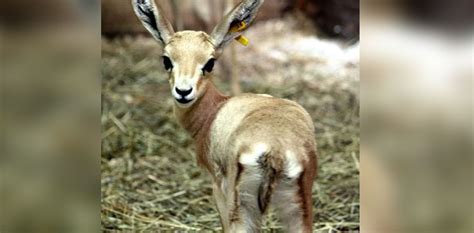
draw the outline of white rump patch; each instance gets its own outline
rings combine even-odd
[[[257,94],[257,95],[265,97],[273,97],[273,96],[266,94]]]
[[[292,151],[287,150],[285,154],[286,160],[286,173],[289,178],[296,178],[302,171],[302,167],[300,163],[297,159],[295,155]]]
[[[247,153],[243,153],[240,155],[239,162],[244,165],[258,165],[258,163],[257,162],[260,157],[261,156],[268,151],[268,147],[266,144],[262,143],[256,143],[258,144],[254,144],[251,151]]]

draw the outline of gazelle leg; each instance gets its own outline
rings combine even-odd
[[[229,217],[230,221],[230,232],[259,232],[261,225],[262,211],[259,207],[258,200],[258,190],[261,183],[261,177],[258,175],[259,171],[257,166],[245,166],[239,164],[235,185],[229,201],[229,205],[232,206]]]
[[[275,190],[272,202],[283,225],[285,232],[312,232],[312,196],[311,191],[312,187],[312,183],[306,182],[302,182],[306,179],[312,179],[311,174],[303,172],[298,179],[282,179]]]
[[[312,232],[313,217],[313,213],[312,208],[313,208],[312,201],[312,188],[313,184],[312,182],[314,178],[314,173],[312,174],[305,170],[301,176],[298,181],[298,192],[299,200],[303,214],[302,213],[303,228],[302,232]]]
[[[224,232],[229,232],[229,217],[228,219],[229,212],[227,206],[225,195],[222,191],[219,184],[217,182],[213,182],[213,194],[220,217],[222,227]]]

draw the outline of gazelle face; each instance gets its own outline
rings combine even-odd
[[[182,31],[174,34],[164,48],[163,59],[163,64],[169,75],[169,81],[172,95],[176,104],[180,107],[189,107],[199,99],[204,92],[210,77],[209,73],[212,72],[216,56],[216,53],[213,45],[210,41],[210,36],[203,32],[191,31]]]
[[[132,0],[132,5],[137,16],[144,26],[151,34],[164,48],[163,61],[165,68],[168,72],[172,95],[178,107],[185,108],[190,106],[200,98],[206,89],[215,60],[225,46],[235,39],[238,39],[255,18],[259,7],[263,4],[263,0],[243,0],[223,18],[219,24],[217,24],[210,35],[203,32],[191,31],[183,31],[175,33],[170,23],[163,15],[160,7],[155,4],[155,0]]]

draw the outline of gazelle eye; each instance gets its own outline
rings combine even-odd
[[[216,59],[213,58],[209,59],[209,60],[202,69],[203,73],[208,72],[208,73],[212,72],[214,66],[215,60]]]
[[[169,57],[165,56],[163,56],[163,63],[166,70],[169,71],[173,68],[173,65]]]

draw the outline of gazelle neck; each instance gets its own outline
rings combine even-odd
[[[175,105],[174,108],[175,114],[179,122],[191,135],[196,142],[197,150],[198,162],[209,170],[211,169],[207,157],[209,137],[211,126],[220,108],[230,97],[222,94],[210,80],[206,84],[203,95],[189,108],[181,108]]]
[[[229,97],[222,94],[215,86],[212,82],[208,82],[204,88],[205,88],[203,95],[191,106],[188,108],[180,108],[175,104],[174,108],[175,114],[180,124],[196,139],[196,136],[203,133],[200,131],[206,130],[206,127],[210,125],[214,119],[217,112],[220,107]]]

